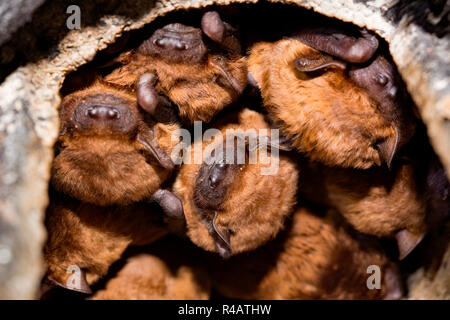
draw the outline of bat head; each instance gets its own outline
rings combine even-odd
[[[202,38],[202,31],[198,28],[188,26],[178,23],[174,23],[164,26],[163,28],[156,30],[150,38],[142,43],[142,44],[137,51],[143,54],[161,57],[172,62],[178,62],[197,63],[203,60],[207,52],[207,49]]]
[[[183,165],[174,185],[174,191],[182,200],[189,237],[197,245],[209,251],[215,252],[225,258],[238,253],[255,249],[275,236],[282,227],[295,202],[298,174],[296,166],[286,155],[274,153],[275,142],[268,139],[258,140],[257,144],[251,139],[236,139],[234,143],[228,144],[237,136],[231,138],[225,133],[223,144],[209,143],[203,151],[213,150],[202,164]],[[263,116],[256,112],[245,109],[237,114],[237,118],[223,120],[227,125],[220,130],[231,128],[246,130],[250,128],[268,128]],[[272,174],[262,174],[267,169],[272,168],[274,161],[278,161],[278,169]],[[267,157],[260,155],[267,140],[271,147],[267,152]]]
[[[360,87],[366,90],[371,98],[375,101],[381,114],[391,125],[396,133],[394,138],[385,140],[377,145],[380,154],[389,167],[399,147],[411,138],[415,130],[413,115],[412,104],[407,94],[401,78],[393,64],[380,54],[372,62],[364,66],[352,66],[349,70],[349,77]]]
[[[153,128],[154,124],[138,106],[133,95],[101,81],[98,81],[86,89],[75,92],[65,97],[62,103],[60,113],[61,130],[57,145],[57,153],[52,166],[52,184],[58,190],[82,201],[100,205],[125,204],[141,200],[152,195],[166,178],[173,167],[173,163],[164,150],[158,145]]]

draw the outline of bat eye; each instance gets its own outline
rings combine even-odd
[[[388,83],[388,78],[384,75],[380,74],[376,76],[375,81],[379,84],[384,86],[385,85]]]
[[[397,96],[397,86],[396,88],[395,86],[391,88],[388,92],[388,96],[393,99]]]

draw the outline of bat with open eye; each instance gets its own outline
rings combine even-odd
[[[197,248],[192,248],[193,245],[169,237],[161,240],[154,244],[144,248],[137,253],[127,258],[125,263],[116,274],[107,279],[106,285],[100,290],[94,293],[92,298],[94,300],[206,300],[210,298],[211,285],[208,273],[204,265],[199,263],[202,259]],[[173,248],[179,248],[176,252]]]
[[[302,206],[296,210],[286,227],[276,238],[265,245],[247,254],[234,256],[227,260],[211,259],[210,264],[213,287],[222,295],[228,298],[239,299],[398,299],[402,297],[402,286],[396,267],[373,239],[359,239],[349,233],[329,214],[324,217],[319,216],[320,212]],[[379,270],[378,278],[379,290],[370,290],[367,283],[374,284],[370,280],[369,266],[377,266]]]
[[[48,276],[58,284],[65,286],[64,280],[68,277],[65,267],[77,265],[93,277],[103,275],[114,259],[118,259],[125,248],[131,244],[145,244],[153,241],[167,232],[163,227],[160,209],[147,209],[145,202],[158,202],[167,220],[176,219],[183,221],[183,212],[181,202],[174,194],[167,190],[161,189],[161,185],[169,178],[174,165],[168,154],[174,143],[170,137],[170,132],[178,127],[173,124],[157,124],[137,105],[135,96],[126,90],[108,84],[99,79],[89,87],[66,96],[63,100],[60,112],[61,128],[51,172],[51,186],[55,191],[47,216],[47,225],[49,236],[45,249],[45,254],[49,272]],[[83,290],[87,291],[89,280],[84,282]]]
[[[301,195],[308,200],[335,208],[356,229],[361,232],[379,237],[395,238],[398,244],[399,258],[403,259],[418,245],[427,231],[426,220],[427,208],[424,195],[421,190],[421,185],[417,175],[416,169],[411,163],[397,164],[389,170],[383,167],[376,167],[365,170],[347,168],[327,167],[318,163],[305,162],[300,165],[304,174],[301,186],[299,187]]]
[[[131,86],[137,85],[137,94],[140,105],[156,118],[163,114],[170,108],[177,110],[182,120],[191,123],[196,120],[208,122],[222,109],[237,100],[246,86],[247,78],[247,72],[246,59],[240,53],[240,44],[232,27],[221,19],[217,12],[206,12],[203,17],[201,23],[202,29],[192,27],[176,23],[167,25],[157,30],[135,50],[124,55],[118,60],[123,64],[105,77],[106,81],[117,84]],[[208,47],[202,37],[203,33],[219,46],[219,51]],[[144,73],[145,77],[138,80]]]
[[[261,114],[246,108],[210,125],[221,132],[224,138],[233,141],[229,144],[214,141],[210,143],[204,142],[199,146],[203,151],[203,164],[183,164],[173,186],[174,193],[182,200],[189,237],[194,243],[205,250],[218,253],[223,257],[254,249],[271,239],[282,229],[284,221],[291,211],[295,202],[298,174],[295,163],[288,155],[275,153],[281,146],[270,136],[264,136],[272,151],[266,153],[271,162],[267,164],[265,157],[259,157],[253,162],[249,161],[250,154],[256,155],[255,150],[261,147],[263,143],[248,143],[245,137],[234,145],[234,135],[228,131],[232,129],[246,131],[253,130],[257,134],[259,129],[266,129],[266,135],[270,133],[269,127]],[[275,163],[275,159],[279,160],[277,170],[264,175],[262,170],[268,169]],[[197,146],[194,144],[189,152],[193,153]],[[240,154],[242,157],[241,161],[237,160]]]
[[[377,57],[367,65],[351,65],[308,46],[297,39],[286,39],[271,43],[258,43],[253,46],[249,58],[249,80],[258,86],[269,113],[285,135],[293,140],[293,146],[313,160],[321,162],[327,165],[358,168],[368,168],[374,165],[381,165],[384,161],[389,167],[396,151],[412,137],[415,128],[412,107],[393,64],[382,56]]]

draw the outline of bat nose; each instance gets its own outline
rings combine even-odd
[[[86,110],[86,115],[91,118],[95,120],[116,120],[120,118],[120,114],[118,110],[116,108],[109,106],[100,105],[96,105],[91,107]]]
[[[155,39],[153,43],[160,47],[171,50],[175,50],[179,51],[186,50],[188,49],[188,45],[183,41],[180,39],[169,37],[162,37],[164,38]]]

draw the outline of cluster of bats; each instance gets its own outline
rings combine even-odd
[[[381,48],[378,37],[370,32],[348,25],[301,27],[275,41],[241,41],[238,30],[223,20],[217,11],[207,11],[202,17],[198,28],[174,22],[154,31],[150,38],[114,59],[112,71],[104,74],[91,70],[74,81],[74,89],[63,97],[60,109],[60,132],[51,173],[50,203],[46,220],[48,239],[44,251],[47,267],[46,282],[67,288],[71,265],[81,269],[79,292],[89,293],[91,299],[208,299],[213,289],[224,297],[250,299],[393,299],[402,297],[403,291],[395,260],[405,258],[428,232],[447,218],[450,206],[449,185],[444,170],[419,130],[413,104],[392,61]],[[283,137],[280,143],[268,146],[279,149],[279,169],[274,175],[260,175],[265,163],[228,164],[218,156],[212,163],[175,165],[169,155],[177,142],[171,134],[200,120],[226,134],[227,129],[279,129]],[[368,290],[366,281],[368,265],[378,265],[382,272],[381,290]],[[398,254],[395,258],[387,254],[378,238],[388,238],[397,244]],[[122,255],[129,246],[144,246],[140,253],[126,258]],[[112,276],[108,274],[112,265],[122,260],[122,268]],[[224,154],[236,152],[236,146],[226,145]],[[106,283],[99,290],[90,290],[101,280]],[[213,141],[202,144],[206,149]]]

